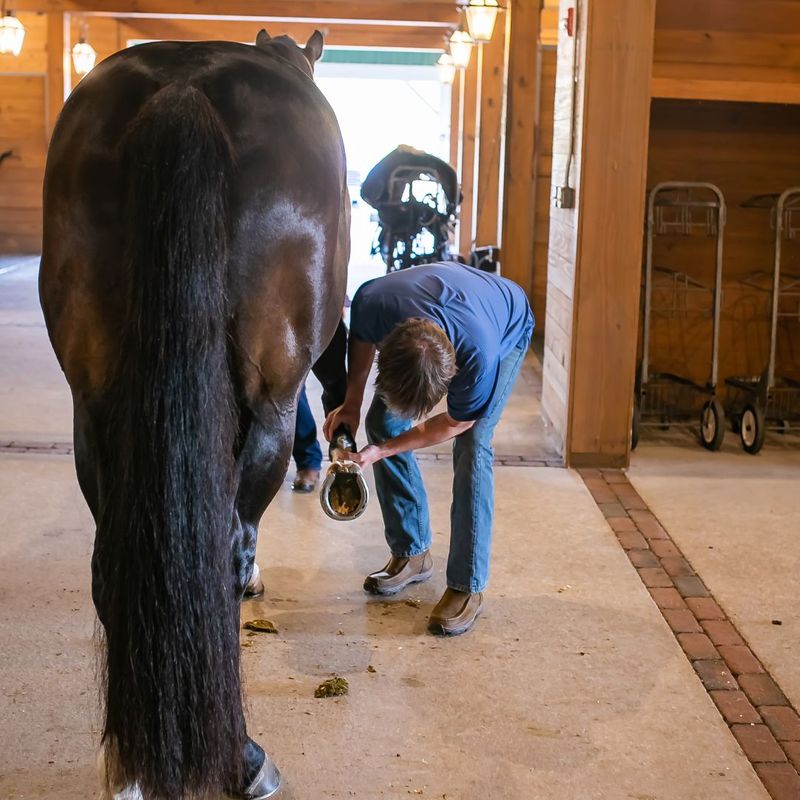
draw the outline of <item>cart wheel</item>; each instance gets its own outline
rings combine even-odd
[[[631,449],[635,450],[639,442],[641,423],[641,410],[638,395],[635,399],[633,413],[631,432]]]
[[[744,408],[741,416],[740,425],[740,437],[742,446],[745,451],[751,454],[755,455],[762,449],[765,438],[765,419],[764,414],[760,407],[756,404],[748,403]]]
[[[724,412],[720,404],[717,400],[713,399],[704,404],[701,414],[700,425],[700,437],[702,445],[707,449],[711,451],[718,451],[721,447],[724,439],[725,429],[725,421]]]

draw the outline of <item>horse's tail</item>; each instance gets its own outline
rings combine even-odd
[[[115,779],[138,784],[145,798],[165,800],[199,796],[239,785],[245,737],[239,669],[239,609],[230,538],[234,499],[237,420],[228,349],[226,282],[228,256],[227,179],[232,167],[231,145],[214,109],[204,94],[191,86],[172,84],[159,91],[145,104],[127,131],[123,145],[123,171],[128,177],[124,281],[128,282],[128,314],[121,322],[122,349],[110,392],[109,469],[98,526],[96,599],[107,638],[107,698],[104,740]]]

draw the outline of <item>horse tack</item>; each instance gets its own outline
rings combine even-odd
[[[117,785],[169,800],[225,790],[237,797],[265,795],[277,772],[245,732],[239,676],[239,599],[251,574],[259,520],[284,478],[294,429],[293,400],[310,367],[326,347],[339,323],[345,288],[349,216],[343,143],[334,114],[312,81],[313,62],[322,52],[321,36],[315,34],[304,48],[262,31],[256,47],[229,43],[154,43],[130,48],[109,58],[84,79],[66,103],[53,134],[46,169],[41,299],[51,341],[74,395],[75,456],[79,482],[97,524],[92,567],[94,601],[106,636],[106,714],[103,738]]]

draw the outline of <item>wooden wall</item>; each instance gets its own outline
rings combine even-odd
[[[791,186],[800,186],[800,106],[669,100],[656,100],[652,106],[648,182],[649,188],[665,180],[708,181],[720,186],[728,205],[728,221],[725,238],[722,319],[720,339],[720,376],[759,375],[766,366],[768,354],[768,295],[741,284],[754,271],[771,271],[774,247],[769,211],[741,207],[752,195],[778,193]],[[658,316],[653,319],[651,357],[654,369],[676,372],[703,382],[708,376],[710,352],[710,322],[694,315]],[[656,239],[655,264],[687,272],[709,286],[713,283],[714,257],[712,239],[665,237]],[[788,328],[783,330],[783,354],[800,368],[800,352],[791,353]],[[792,271],[800,275],[800,259]],[[800,334],[793,349],[800,351]],[[661,295],[656,301],[664,302],[667,298]]]
[[[760,374],[766,365],[769,336],[767,295],[742,285],[742,279],[755,270],[771,270],[773,245],[768,212],[741,208],[751,195],[779,192],[792,185],[800,185],[800,4],[791,0],[706,0],[658,0],[653,77],[648,188],[663,180],[712,181],[722,189],[728,204],[720,345],[720,376]],[[654,321],[651,355],[655,369],[678,372],[702,382],[707,378],[709,357],[709,322],[691,314],[679,318],[659,316]],[[710,242],[701,240],[659,239],[656,250],[656,263],[681,268],[710,284],[714,261]],[[782,361],[793,363],[795,374],[800,368],[800,338],[784,327],[780,340]],[[800,273],[800,260],[793,271]]]
[[[531,298],[532,292],[535,206],[537,181],[536,158],[536,135],[539,81],[538,41],[540,34],[540,9],[525,0],[513,0],[510,11],[510,22],[507,93],[506,98],[506,132],[502,213],[501,258],[503,275],[517,282]]]
[[[37,254],[40,250],[42,206],[41,192],[46,152],[45,117],[45,80],[43,75],[0,75],[0,153],[11,150],[14,154],[0,163],[0,252]]]
[[[537,321],[536,336],[544,336],[546,320],[547,271],[553,152],[553,116],[555,97],[556,47],[551,45],[542,45],[539,49],[539,69],[538,118],[536,128],[536,162],[537,174],[535,208],[533,270],[531,282],[531,302]]]
[[[509,135],[505,169],[506,199],[501,257],[503,273],[523,286],[528,294],[537,320],[535,335],[543,338],[546,318],[547,254],[548,250],[555,81],[559,15],[558,0],[545,0],[538,15],[533,15],[527,5],[529,0],[518,0],[528,24],[522,39],[516,42],[518,48],[527,51],[519,60],[524,69],[514,70],[515,21],[520,15],[515,6],[512,12],[512,54],[509,73],[508,126]],[[527,180],[527,195],[521,185]],[[530,136],[531,142],[523,141]]]
[[[800,4],[794,0],[658,0],[653,77],[653,96],[689,99],[800,103]]]
[[[570,373],[572,366],[573,303],[575,295],[575,265],[577,257],[578,220],[577,209],[555,209],[548,201],[549,214],[548,231],[548,251],[545,315],[539,315],[539,322],[544,317],[544,347],[542,409],[563,448],[568,435],[568,419]],[[550,161],[551,186],[548,190],[548,199],[552,194],[552,187],[564,182],[572,143],[573,65],[574,48],[578,46],[577,65],[579,75],[585,72],[585,53],[587,29],[587,15],[583,12],[579,17],[578,38],[570,38],[564,30],[559,30],[554,79],[553,131]],[[585,90],[585,80],[579,80],[575,97],[575,146],[569,186],[576,188],[581,163]],[[562,0],[562,13],[573,5],[573,0]]]
[[[59,46],[48,43],[47,15],[23,13],[18,16],[26,28],[26,38],[21,56],[0,55],[0,153],[11,150],[14,155],[0,163],[0,253],[39,253],[41,245],[42,223],[42,188],[47,145],[47,109],[48,103],[46,78],[48,46]],[[100,60],[119,49],[118,24],[114,19],[92,18],[88,36]],[[72,42],[77,42],[79,21],[74,15],[70,21]],[[79,78],[73,71],[71,85],[77,85]]]

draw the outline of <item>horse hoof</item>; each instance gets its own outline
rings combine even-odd
[[[265,586],[263,581],[260,576],[260,571],[258,566],[255,562],[253,568],[250,580],[245,589],[244,594],[244,599],[253,599],[262,596],[265,591]]]
[[[265,800],[274,796],[279,790],[281,786],[281,776],[277,767],[267,754],[261,769],[251,785],[247,788],[242,796],[243,800]]]
[[[113,800],[143,800],[143,796],[137,785],[133,785],[125,788],[120,792],[113,795]]]

